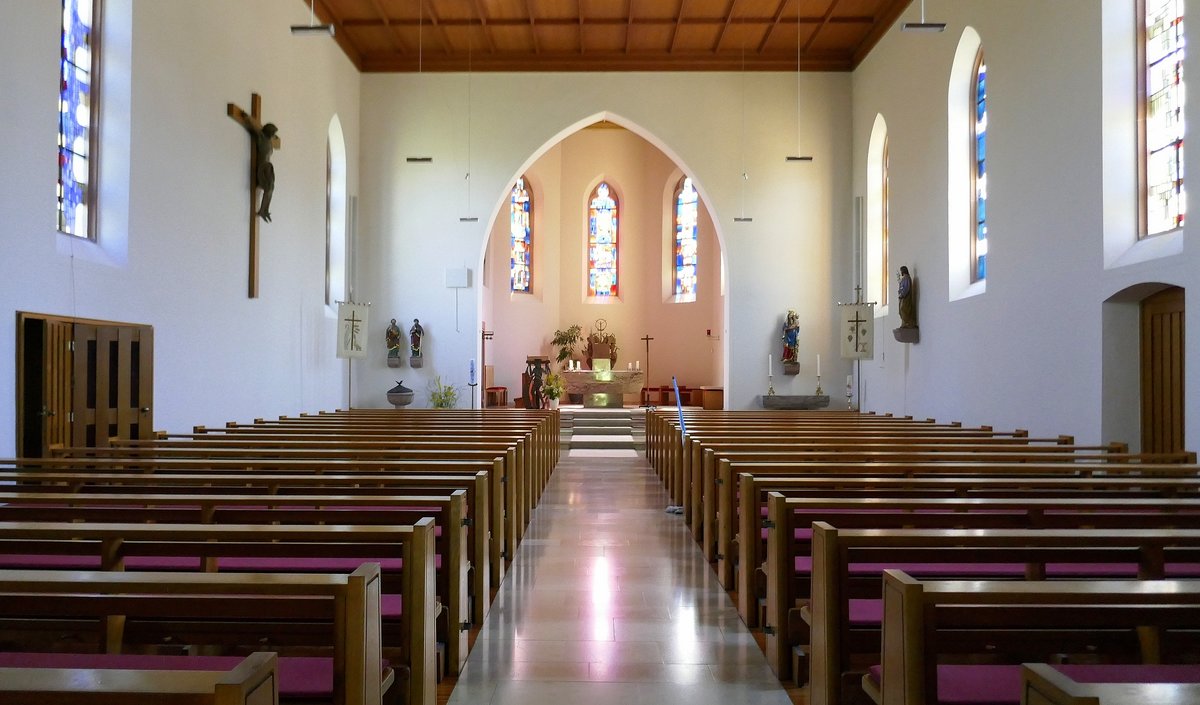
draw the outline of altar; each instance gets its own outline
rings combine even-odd
[[[640,399],[640,393],[645,383],[645,373],[640,370],[568,370],[560,373],[563,377],[566,391],[571,394],[579,394],[583,396],[583,404],[584,408],[623,407],[625,394],[637,395]]]

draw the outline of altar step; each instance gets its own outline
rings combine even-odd
[[[561,410],[562,442],[564,449],[609,453],[616,455],[634,454],[645,447],[645,410],[636,408],[597,409],[574,407],[566,407]]]

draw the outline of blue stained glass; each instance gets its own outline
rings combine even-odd
[[[976,280],[982,280],[986,279],[986,262],[987,254],[978,256],[977,260],[976,271]]]
[[[64,233],[89,238],[88,226],[90,149],[93,141],[92,134],[91,76],[93,57],[91,37],[94,12],[93,0],[63,0],[59,111],[59,141],[58,160],[59,174],[57,186],[58,212],[58,229]]]
[[[510,291],[520,293],[529,293],[531,289],[532,261],[532,204],[531,198],[523,177],[517,180],[512,190],[510,200]]]
[[[981,52],[978,60],[977,73],[972,99],[976,107],[973,131],[976,144],[974,160],[975,234],[971,251],[973,259],[973,281],[984,280],[986,273],[987,231],[986,213],[987,193],[986,133],[987,127],[986,66]]]
[[[594,297],[616,296],[618,292],[618,245],[619,229],[617,200],[611,195],[609,185],[603,181],[596,188],[590,201],[589,211],[588,258],[588,295]]]
[[[697,233],[698,215],[698,195],[690,177],[683,177],[677,190],[675,220],[675,284],[674,289],[677,302],[691,302],[696,300],[698,252],[698,237]]]

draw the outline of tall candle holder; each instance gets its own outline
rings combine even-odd
[[[853,408],[852,404],[853,392],[853,388],[852,384],[848,381],[846,385],[846,392],[845,392],[847,404],[847,410],[852,410]]]
[[[824,394],[822,389],[820,380],[821,378],[819,374],[817,376],[817,381],[815,393],[816,396],[823,396]]]
[[[768,389],[767,396],[775,396],[776,392],[773,386],[773,375],[769,374],[768,377]]]

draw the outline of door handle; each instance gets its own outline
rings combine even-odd
[[[152,410],[151,409],[150,407],[143,407],[139,410],[143,413],[148,413]]]

